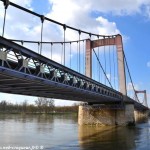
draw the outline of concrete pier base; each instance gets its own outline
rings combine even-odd
[[[144,111],[135,110],[134,113],[135,121],[139,121],[145,119],[147,119],[149,115],[149,110],[142,110]]]
[[[117,125],[126,125],[135,124],[134,113],[134,105],[132,104],[127,104],[121,109],[101,108],[92,106],[92,105],[79,106],[78,119],[78,124],[81,125],[112,125],[110,126]]]

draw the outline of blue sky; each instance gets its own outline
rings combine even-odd
[[[94,1],[86,0],[37,0],[25,0],[23,3],[18,0],[12,0],[12,1],[25,7],[31,9],[36,12],[44,15],[58,21],[77,28],[91,32],[102,34],[115,34],[119,33],[123,36],[124,40],[124,48],[130,69],[131,74],[136,87],[138,90],[142,90],[146,89],[148,94],[149,102],[150,100],[150,49],[150,44],[149,40],[150,32],[149,28],[150,26],[150,0],[134,0],[130,1],[130,0],[125,1],[121,0],[105,0],[107,1],[99,0],[92,0]],[[21,16],[25,18],[23,21],[22,25],[20,25],[20,14],[15,12],[16,10],[10,8],[8,12],[8,22],[12,23],[17,18],[16,26],[19,27],[21,32],[14,36],[11,35],[17,32],[15,27],[11,29],[7,29],[6,33],[6,37],[21,38],[28,38],[30,34],[32,40],[33,39],[37,40],[40,30],[40,23],[38,19],[34,19],[29,17],[25,13]],[[15,96],[2,94],[2,96],[0,100],[9,98],[8,99],[13,102],[19,102],[25,99],[34,99],[33,103],[36,98],[32,98],[19,96],[19,97]],[[47,34],[54,34],[54,30],[52,31],[53,28],[45,24],[45,35],[44,39],[47,40],[48,39]],[[69,33],[67,37],[68,40],[73,39],[68,36],[75,37],[74,33]],[[56,102],[57,104],[64,105],[70,104],[71,103],[61,102]],[[0,28],[2,28],[2,21],[3,15],[0,15]],[[61,62],[57,53],[55,57],[58,62]],[[32,23],[36,26],[31,28],[29,21],[34,22]],[[0,3],[0,7],[3,7],[2,3]],[[62,34],[61,30],[59,30],[59,34]],[[74,52],[74,56],[77,54]]]

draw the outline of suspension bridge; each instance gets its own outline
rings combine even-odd
[[[7,0],[1,0],[0,5],[4,5],[4,15],[2,31],[0,38],[0,92],[7,93],[25,95],[60,99],[87,102],[87,106],[83,106],[79,108],[79,124],[90,124],[94,121],[87,121],[91,115],[91,110],[95,112],[100,111],[103,109],[111,111],[111,114],[121,111],[125,113],[122,114],[118,113],[119,118],[126,114],[126,122],[133,121],[133,110],[146,113],[149,109],[147,103],[146,92],[144,91],[145,94],[143,103],[140,102],[137,95],[141,91],[136,91],[131,76],[123,48],[123,44],[121,35],[102,35],[89,32],[66,25],[51,19],[18,5]],[[39,37],[40,40],[30,40],[30,34],[27,39],[15,39],[15,36],[11,35],[12,38],[6,36],[9,25],[7,27],[7,12],[9,7],[13,8],[33,16],[33,20],[38,19],[41,24],[41,29]],[[61,35],[56,34],[57,38],[49,37],[50,41],[44,41],[44,25],[47,26],[51,29],[58,31]],[[127,85],[130,82],[133,91],[128,94]],[[70,33],[74,34],[76,39],[68,40],[68,36]],[[108,115],[106,119],[111,120]],[[114,124],[122,124],[120,123],[116,123],[116,119]],[[84,116],[86,112],[88,115]]]

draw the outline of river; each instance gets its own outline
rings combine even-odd
[[[40,149],[49,150],[150,150],[150,119],[145,120],[141,122],[137,123],[135,127],[104,127],[86,126],[82,127],[77,124],[77,115],[0,115],[0,149],[33,149],[42,150]]]

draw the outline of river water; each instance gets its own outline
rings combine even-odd
[[[42,150],[40,149],[49,150],[150,150],[150,119],[140,122],[134,127],[100,127],[86,126],[82,127],[78,126],[77,121],[77,116],[73,115],[15,115],[0,115],[0,149],[7,149],[5,148],[12,149],[33,149]]]

